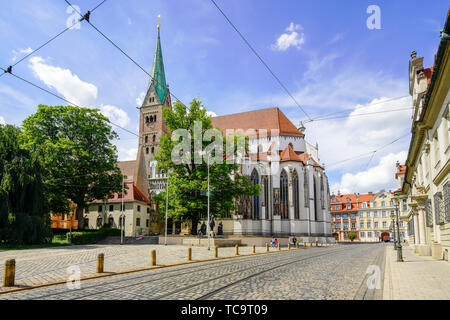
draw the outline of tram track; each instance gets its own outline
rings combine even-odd
[[[258,264],[253,266],[247,266],[243,265],[240,269],[198,282],[187,285],[182,287],[154,297],[148,298],[154,300],[163,299],[175,294],[197,287],[212,281],[216,281],[227,277],[234,276],[240,273],[247,272],[258,268],[265,267],[275,264],[275,266],[240,278],[229,283],[196,299],[205,299],[229,287],[256,276],[288,265],[302,261],[327,255],[346,250],[349,250],[346,248],[338,248],[340,249],[331,250],[324,253],[323,252],[316,254],[309,254],[306,256],[278,259],[274,261],[270,262],[265,261],[264,256],[256,261],[262,261]],[[137,282],[115,288],[111,288],[75,297],[73,299],[82,299],[104,294],[119,290],[123,290],[151,281],[165,280],[169,278],[173,279],[176,283],[177,278],[192,272],[188,271],[174,275],[166,275],[157,279],[151,279],[153,275],[144,275],[130,279],[125,279],[118,281],[121,282],[133,280],[138,280]],[[196,273],[204,271],[219,266],[215,265],[195,270]],[[231,265],[236,265],[237,261],[232,261],[234,262],[223,264],[223,263],[218,267],[223,267]],[[250,261],[255,262],[255,257],[248,257],[250,259],[240,260],[245,263]],[[105,286],[105,284],[98,284],[98,285],[82,288],[84,289],[88,288],[91,289],[95,287]],[[142,293],[133,293],[134,295],[146,298]],[[279,264],[281,260],[285,260],[286,262]],[[180,270],[172,270],[172,273]],[[46,297],[43,296],[38,298],[41,299]],[[143,278],[147,278],[143,282]],[[51,295],[58,295],[55,293]],[[286,251],[281,253],[287,253]]]

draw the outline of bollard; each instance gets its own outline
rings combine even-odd
[[[254,255],[256,253],[256,249],[255,245],[253,245],[252,252]]]
[[[152,250],[151,253],[151,265],[154,266],[156,265],[156,250]]]
[[[6,287],[13,287],[15,283],[15,259],[10,259],[5,262],[4,273],[3,286]]]
[[[291,249],[291,245],[289,241],[288,246],[288,250],[290,250]]]
[[[305,241],[303,245],[304,247],[305,250],[307,247],[307,245]]]
[[[313,245],[312,241],[311,243],[310,241],[310,247],[314,246]]]
[[[318,247],[318,241],[316,241],[316,247]]]
[[[217,258],[218,258],[218,247],[215,247],[214,257]]]
[[[297,241],[296,243],[296,249],[300,248],[299,247],[299,243]]]
[[[98,254],[97,265],[97,273],[103,273],[104,271],[104,255],[105,254],[102,253]]]
[[[239,255],[239,249],[238,245],[235,245],[235,254],[236,256]]]
[[[192,261],[192,248],[188,248],[188,255],[187,259],[188,261]]]
[[[269,245],[270,244],[266,243],[266,252],[269,252]]]
[[[278,245],[278,251],[281,251],[281,247],[279,242]]]

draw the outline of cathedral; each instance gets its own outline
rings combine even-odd
[[[212,117],[212,125],[225,133],[229,130],[242,130],[249,138],[249,152],[243,155],[240,164],[240,173],[254,183],[263,186],[260,195],[252,197],[242,197],[236,200],[236,210],[227,217],[216,218],[215,233],[220,223],[223,235],[280,236],[293,236],[302,237],[304,241],[318,241],[322,243],[334,242],[331,231],[331,217],[329,209],[329,187],[324,165],[319,165],[318,148],[305,141],[305,129],[302,125],[298,128],[287,118],[279,108],[275,107],[227,115]],[[156,206],[151,203],[152,196],[165,190],[167,180],[165,175],[158,170],[154,158],[159,149],[158,144],[162,136],[168,133],[162,115],[163,107],[171,107],[170,91],[166,81],[160,37],[160,29],[158,24],[158,34],[150,81],[140,110],[139,125],[139,144],[136,161],[125,161],[118,164],[122,171],[127,170],[127,183],[138,191],[149,202],[145,205],[148,216],[137,216],[136,203],[129,208],[135,208],[128,213],[125,219],[126,235],[136,235],[139,228],[134,224],[137,218],[139,222],[147,220],[145,233],[164,233],[164,224],[160,217]],[[186,234],[190,232],[188,223],[170,221],[167,234]],[[109,214],[112,224],[116,223],[113,215]],[[108,203],[102,209],[108,209]],[[128,201],[135,201],[132,196]],[[101,209],[92,208],[96,212]],[[90,222],[95,227],[96,223]]]

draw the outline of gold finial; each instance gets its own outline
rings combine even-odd
[[[158,23],[157,27],[159,31],[160,29],[160,14],[159,14],[157,19]]]

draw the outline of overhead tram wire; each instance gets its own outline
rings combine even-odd
[[[323,118],[328,118],[328,117],[333,115],[336,114],[348,112],[352,112],[356,110],[357,109],[351,108],[353,109],[347,109],[338,111],[331,113],[326,114],[321,116],[317,116],[316,118],[312,118],[311,120],[306,120],[305,123],[321,120]],[[386,100],[368,104],[364,105],[357,110],[369,108],[373,106],[395,100],[404,99],[402,98],[410,97],[409,95],[405,95],[405,96],[390,98]]]
[[[35,49],[11,65],[1,74],[0,73],[0,77],[4,75],[6,73],[10,73],[11,70],[12,72],[12,68],[38,51],[56,39],[67,31],[75,26],[81,22],[83,20],[78,20],[78,21],[63,30]],[[91,14],[94,11],[103,4],[107,0],[104,0],[101,2],[96,6],[92,9],[90,10]]]
[[[403,108],[388,110],[374,112],[370,112],[358,114],[350,115],[339,116],[323,118],[316,119],[308,122],[310,122],[330,120],[342,118],[348,118],[362,116],[370,115],[375,114],[386,113],[402,111],[407,110],[411,110],[414,108],[412,107],[406,107],[408,108]]]
[[[76,107],[81,108],[80,106],[46,89],[15,74],[12,72],[8,72],[8,73],[17,78],[36,88],[37,88],[55,97],[70,104],[71,105]],[[139,135],[119,125],[112,122],[108,119],[105,121],[125,131],[138,137],[140,137]],[[5,68],[0,67],[0,69],[6,72]]]
[[[309,115],[299,103],[287,88],[278,77],[261,57],[253,47],[242,34],[221,9],[214,0],[211,0],[211,1],[232,27],[251,50],[276,80],[279,84],[286,92],[291,98],[294,102],[302,111],[307,117],[310,121],[312,119]]]
[[[349,158],[342,160],[325,166],[328,167],[332,166],[360,158],[365,158],[363,157],[371,156],[369,163],[366,165],[366,169],[372,159],[375,154],[376,153],[381,150],[393,144],[403,138],[409,135],[410,134],[409,132],[405,134],[386,144],[382,146],[377,148],[376,150],[362,154]]]
[[[153,78],[151,74],[148,72],[137,62],[113,41],[94,25],[93,24],[90,20],[89,16],[90,12],[89,11],[84,15],[73,7],[73,5],[67,0],[64,1],[75,10],[82,18],[82,20],[84,20],[91,25],[91,27],[95,30],[109,42],[124,55],[140,69],[147,75],[149,76],[151,80],[155,82],[156,84],[160,84],[157,79]],[[169,90],[169,94],[184,106],[187,108],[187,106],[174,94]]]

